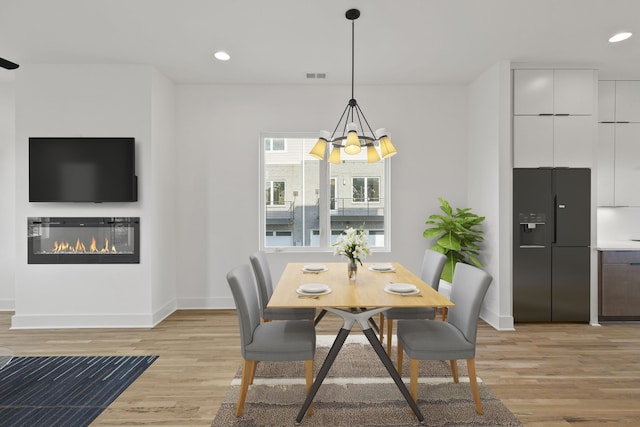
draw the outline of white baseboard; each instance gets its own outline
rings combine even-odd
[[[177,298],[177,309],[235,309],[235,305],[234,301],[232,297],[226,297],[222,298]]]

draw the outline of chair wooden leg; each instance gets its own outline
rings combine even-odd
[[[387,321],[387,353],[390,357],[391,355],[392,342],[393,328],[393,319],[388,318]]]
[[[477,381],[475,366],[475,359],[467,359],[467,366],[468,370],[471,389],[476,406],[476,409],[479,414],[483,414],[483,410],[482,405],[480,399]]]
[[[418,381],[419,363],[419,359],[410,359],[410,393],[413,399],[413,400],[417,402],[417,387]]]
[[[308,394],[313,384],[314,363],[313,358],[309,360],[305,360],[305,368],[306,390],[306,394]],[[308,416],[313,414],[313,404],[310,404],[307,412]]]
[[[446,321],[447,319],[448,311],[448,307],[442,307],[442,321]]]
[[[397,348],[397,370],[400,376],[402,376],[403,352],[403,348],[399,340],[398,339]]]
[[[254,381],[255,373],[257,368],[258,362],[259,361],[255,361],[254,365],[253,363],[253,368],[251,373],[250,374],[250,385],[253,385]]]
[[[383,343],[384,335],[384,315],[383,313],[379,313],[379,338],[381,343]]]
[[[237,405],[236,413],[236,417],[240,417],[242,415],[249,384],[251,382],[251,378],[252,372],[255,372],[256,361],[249,360],[245,360],[243,364],[242,373],[241,385],[240,392]]]
[[[450,360],[451,369],[454,382],[457,383],[459,382],[458,370],[457,365],[457,360]]]

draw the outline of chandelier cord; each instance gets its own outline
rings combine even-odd
[[[352,96],[351,98],[355,100],[354,93],[354,80],[355,72],[354,74],[355,64],[355,41],[354,43],[355,35],[355,20],[352,20],[352,44],[351,48],[352,52],[352,71],[351,75],[352,79]]]

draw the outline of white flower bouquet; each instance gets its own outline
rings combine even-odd
[[[346,256],[352,262],[358,262],[362,266],[362,262],[370,252],[367,236],[361,225],[357,230],[351,227],[347,227],[344,232],[339,237],[337,242],[332,245],[335,247],[335,254]]]

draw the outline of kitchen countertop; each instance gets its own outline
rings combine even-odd
[[[597,245],[597,249],[602,251],[623,250],[640,250],[640,241],[624,240],[618,241],[599,241]]]

